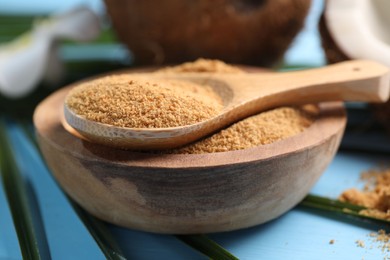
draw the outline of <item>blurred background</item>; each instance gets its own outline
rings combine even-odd
[[[78,6],[85,6],[91,8],[100,18],[105,30],[111,31],[111,24],[106,9],[105,4],[103,0],[79,0],[59,1],[35,0],[27,1],[23,0],[7,1],[0,1],[0,16],[24,16],[28,17],[49,15],[50,14],[66,11]],[[290,64],[301,64],[319,66],[325,63],[324,55],[322,50],[317,26],[319,17],[323,9],[323,0],[313,0],[311,4],[310,11],[306,18],[304,26],[291,45],[285,56],[286,62]],[[13,25],[3,22],[0,25],[2,29],[0,37],[1,42],[5,42],[22,31],[29,28],[28,21],[20,21],[19,24],[16,18]],[[93,57],[95,55],[106,55],[109,57],[118,59],[123,58],[132,58],[125,55],[129,55],[121,46],[116,46],[104,52],[89,50],[83,58],[89,54]],[[66,59],[76,58],[71,56],[68,46],[63,46],[62,54]],[[9,28],[10,33],[5,32],[5,27]],[[109,40],[116,41],[115,36]]]
[[[9,68],[10,59],[1,61],[1,49],[10,52],[3,46],[20,44],[11,41],[17,41],[18,37],[39,27],[37,22],[47,17],[54,16],[71,11],[81,6],[90,9],[97,17],[101,30],[96,38],[82,42],[60,37],[53,40],[50,46],[55,46],[55,48],[49,48],[51,58],[43,58],[46,62],[45,66],[50,68],[50,80],[46,80],[44,76],[29,86],[30,90],[16,97],[10,98],[0,87],[0,111],[13,115],[24,117],[30,117],[34,106],[44,97],[56,89],[67,84],[86,77],[118,69],[137,66],[155,64],[168,64],[194,60],[196,57],[219,58],[228,62],[268,67],[277,69],[313,67],[324,65],[325,61],[317,26],[319,17],[323,7],[323,0],[313,0],[307,15],[304,9],[310,5],[310,1],[301,1],[306,3],[302,9],[299,5],[296,11],[302,13],[293,30],[287,28],[286,32],[276,32],[284,37],[261,47],[261,42],[268,42],[268,40],[259,41],[253,48],[260,49],[258,53],[248,53],[249,58],[242,56],[241,51],[235,52],[233,44],[231,49],[222,50],[220,54],[215,54],[222,46],[212,47],[213,49],[207,47],[198,46],[199,52],[186,50],[188,54],[181,54],[180,58],[168,59],[176,54],[169,54],[167,49],[160,51],[166,53],[165,60],[155,58],[148,60],[148,54],[142,56],[145,51],[138,49],[138,45],[145,46],[149,44],[144,42],[132,45],[133,39],[142,38],[132,27],[134,33],[128,36],[123,31],[128,28],[121,29],[116,26],[116,31],[106,7],[111,6],[111,13],[118,17],[117,10],[125,9],[131,17],[131,10],[153,9],[153,7],[137,5],[137,1],[132,1],[125,7],[123,1],[82,0],[58,1],[32,0],[28,1],[17,0],[13,1],[0,1],[0,67]],[[20,74],[27,75],[34,72],[26,65],[24,70],[16,63],[16,75]],[[251,60],[251,56],[260,55],[265,56],[269,54],[268,62],[261,63],[259,58]],[[176,50],[188,45],[188,42],[177,40],[178,45],[170,48]],[[278,37],[270,37],[263,24],[259,34],[269,39]],[[126,17],[116,23],[125,24],[131,18]],[[275,51],[269,45],[281,45]],[[289,20],[279,22],[283,28]],[[149,33],[153,33],[154,28],[147,28]],[[211,32],[204,37],[208,37],[216,33]],[[133,58],[135,52],[138,56],[138,60]],[[170,39],[163,38],[159,41],[169,41]],[[28,44],[24,44],[23,48],[29,48]],[[50,59],[55,60],[54,63],[49,63]],[[174,0],[166,3],[175,4]],[[21,79],[15,76],[17,82]],[[214,14],[210,14],[211,20]],[[296,18],[288,18],[292,21]],[[217,26],[215,30],[221,30]],[[192,37],[187,41],[193,41]],[[7,72],[3,69],[3,75]],[[127,23],[137,21],[132,20]],[[0,76],[0,86],[2,81]]]

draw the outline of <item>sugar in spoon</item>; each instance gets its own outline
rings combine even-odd
[[[74,113],[65,103],[64,108],[64,115],[67,130],[91,142],[119,148],[137,150],[150,150],[174,148],[190,143],[242,119],[268,109],[288,105],[295,105],[328,101],[384,102],[388,100],[390,88],[390,77],[389,68],[376,62],[365,60],[354,60],[314,69],[275,73],[222,74],[206,73],[164,74],[142,73],[150,79],[168,79],[183,80],[210,85],[220,94],[224,104],[223,110],[216,116],[195,124],[166,128],[134,128],[120,127],[101,123],[87,119]]]

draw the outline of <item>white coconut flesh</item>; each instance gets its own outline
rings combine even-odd
[[[326,25],[330,34],[338,47],[343,51],[345,55],[351,58],[371,59],[390,66],[390,0],[328,0],[324,11]]]

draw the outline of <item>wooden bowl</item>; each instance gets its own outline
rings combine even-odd
[[[34,122],[40,147],[50,169],[57,180],[66,193],[91,214],[103,220],[122,226],[151,232],[183,234],[229,231],[257,225],[276,218],[290,209],[302,200],[321,175],[336,153],[346,124],[346,117],[342,102],[329,102],[319,104],[320,115],[316,121],[306,130],[300,134],[271,144],[243,150],[199,155],[141,153],[110,148],[84,141],[67,132],[61,124],[64,98],[72,86],[57,91],[39,104],[34,113]]]

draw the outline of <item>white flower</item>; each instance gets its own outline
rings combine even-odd
[[[84,7],[80,7],[59,15],[55,15],[44,20],[36,21],[32,30],[22,35],[8,44],[0,45],[0,94],[10,98],[16,98],[24,96],[31,92],[44,77],[52,80],[60,77],[63,72],[63,68],[57,52],[58,44],[55,43],[61,39],[68,39],[76,41],[87,41],[92,40],[98,36],[100,32],[100,24],[97,16],[89,9]]]

